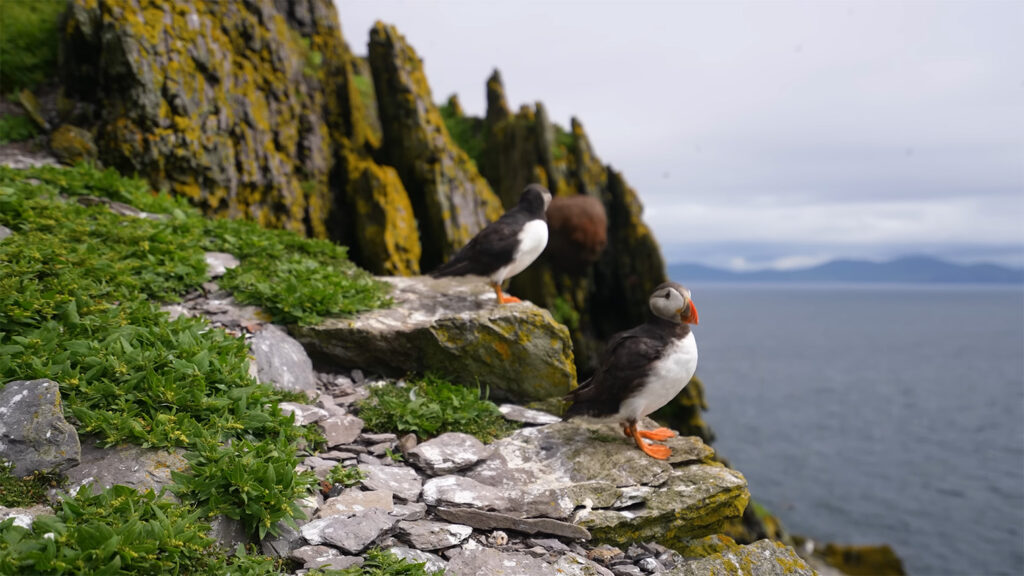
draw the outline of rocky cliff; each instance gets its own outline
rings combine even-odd
[[[223,3],[149,0],[71,0],[61,58],[62,107],[48,120],[66,133],[84,133],[83,143],[103,163],[146,178],[155,187],[184,196],[210,214],[245,218],[344,243],[357,263],[379,274],[410,275],[433,269],[514,202],[527,182],[542,182],[555,193],[550,248],[542,261],[513,281],[511,291],[549,309],[570,328],[580,373],[588,374],[606,337],[643,321],[650,289],[665,279],[665,268],[656,242],[643,221],[641,202],[619,173],[599,160],[580,122],[574,119],[567,130],[551,122],[541,103],[510,112],[498,73],[487,81],[488,109],[485,119],[464,118],[456,105],[438,109],[416,52],[393,27],[378,23],[372,31],[366,60],[355,57],[342,36],[334,4],[329,0],[243,0]]]

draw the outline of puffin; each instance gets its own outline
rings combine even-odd
[[[665,445],[648,443],[644,440],[663,441],[677,434],[667,428],[646,431],[638,429],[638,422],[676,397],[689,382],[695,373],[698,357],[696,342],[689,325],[698,325],[699,316],[689,290],[680,284],[670,281],[659,285],[649,297],[649,307],[652,314],[644,324],[614,335],[603,352],[595,374],[564,398],[572,402],[565,416],[584,415],[615,418],[621,425],[626,436],[632,438],[643,452],[656,459],[665,460],[671,455],[671,449]]]
[[[548,228],[546,218],[546,211],[552,200],[552,195],[545,187],[538,184],[530,184],[523,190],[517,205],[506,212],[497,220],[487,226],[477,234],[447,262],[429,274],[434,278],[470,275],[485,276],[496,293],[499,304],[521,301],[517,298],[503,293],[501,288],[504,281],[523,271],[544,251],[548,241]]]

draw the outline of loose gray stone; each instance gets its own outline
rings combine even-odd
[[[39,516],[46,515],[54,515],[54,509],[44,505],[36,505],[26,508],[9,508],[0,506],[0,522],[14,517],[14,525],[27,529],[31,529],[34,519]]]
[[[394,441],[383,442],[369,446],[367,451],[371,454],[379,457],[383,457],[387,455],[389,451],[393,452],[398,442]]]
[[[291,402],[282,402],[278,404],[281,411],[284,415],[295,414],[295,420],[294,422],[296,426],[303,426],[326,419],[329,416],[326,410],[313,406]]]
[[[401,546],[393,546],[387,549],[397,557],[413,563],[424,563],[424,568],[427,573],[446,571],[448,567],[448,563],[440,557],[431,553]]]
[[[204,256],[207,266],[207,273],[210,278],[215,279],[224,275],[228,269],[236,267],[240,264],[239,260],[231,254],[222,252],[206,252]]]
[[[615,576],[643,576],[644,573],[637,566],[630,564],[625,564],[622,565],[610,567],[612,572]]]
[[[67,471],[68,484],[65,491],[74,495],[83,485],[90,484],[94,493],[108,488],[116,484],[127,485],[139,491],[151,489],[158,493],[161,488],[172,484],[171,471],[184,471],[189,465],[183,457],[181,449],[162,450],[158,449],[148,449],[132,445],[126,445],[104,448],[96,447],[92,441],[87,440],[81,447],[81,463]]]
[[[296,549],[291,552],[288,557],[293,560],[303,563],[311,563],[341,556],[340,552],[333,548],[320,545],[308,545]]]
[[[354,453],[346,451],[333,450],[321,453],[318,456],[324,459],[336,461],[355,459],[358,456]]]
[[[641,559],[637,563],[638,567],[646,573],[652,573],[663,572],[664,568],[660,562],[654,558],[649,557]]]
[[[417,521],[403,521],[398,523],[398,537],[410,544],[414,548],[421,550],[433,550],[441,548],[446,548],[460,544],[471,535],[473,529],[469,526],[458,524],[452,524],[427,520],[419,520]]]
[[[560,557],[553,565],[554,574],[570,576],[615,576],[611,571],[588,559],[573,553],[569,553]]]
[[[523,553],[509,552],[503,552],[488,548],[479,549],[459,549],[451,556],[446,573],[452,576],[474,576],[506,574],[510,576],[550,576],[556,573],[554,568],[546,562]]]
[[[561,418],[552,414],[536,410],[526,408],[518,405],[510,404],[501,404],[499,409],[505,418],[509,420],[534,425],[543,425],[561,422]]]
[[[81,448],[76,430],[64,419],[59,387],[56,382],[46,379],[27,381],[11,381],[0,392],[0,457],[13,464],[12,474],[20,478],[37,471],[63,471],[79,463],[81,459]]]
[[[452,475],[448,475],[429,479],[423,486],[422,500],[430,506],[471,506],[475,508],[502,511],[511,509],[510,502],[500,490],[465,477]]]
[[[585,528],[568,523],[548,518],[525,519],[501,513],[467,508],[452,508],[440,507],[436,509],[438,516],[448,521],[468,525],[479,530],[491,530],[498,529],[513,530],[528,534],[547,534],[572,539],[589,540],[591,535]]]
[[[413,502],[406,504],[396,504],[391,514],[401,520],[413,521],[423,519],[427,510],[427,505],[421,502]]]
[[[310,562],[305,564],[304,568],[308,570],[317,568],[331,570],[344,570],[354,566],[361,565],[365,559],[359,556],[351,556],[337,555],[339,556],[330,557],[323,560]]]
[[[271,384],[277,388],[288,391],[302,392],[311,397],[316,396],[316,381],[311,361],[301,344],[276,325],[266,324],[252,337],[251,348],[257,364],[260,382]]]
[[[210,523],[210,530],[208,535],[216,540],[219,545],[228,551],[233,553],[236,548],[239,544],[249,544],[249,538],[241,521],[222,515],[217,515]]]
[[[0,225],[0,242],[12,235],[14,233],[10,229],[4,226]]]
[[[327,500],[317,513],[317,517],[322,518],[335,515],[352,515],[365,510],[373,508],[390,512],[394,510],[393,495],[390,491],[382,490],[363,491],[349,488],[339,495]]]
[[[765,539],[746,546],[742,546],[737,550],[729,550],[685,563],[670,570],[659,573],[659,576],[704,576],[710,574],[724,574],[734,572],[736,566],[748,567],[743,573],[759,576],[811,576],[815,573],[796,553],[792,548],[770,540]]]
[[[541,539],[531,538],[526,541],[533,546],[540,546],[551,551],[562,552],[568,552],[570,548],[557,539],[549,538]]]
[[[299,531],[283,522],[279,522],[276,527],[278,532],[277,537],[267,533],[264,539],[260,542],[261,548],[265,555],[273,557],[289,557],[292,552],[306,544]]]
[[[368,509],[349,516],[339,515],[314,520],[302,527],[300,531],[302,535],[310,544],[317,545],[328,543],[350,554],[357,554],[363,550],[371,543],[392,529],[394,525],[398,520],[381,509]]]
[[[349,414],[345,414],[340,416],[333,416],[317,422],[324,434],[328,447],[333,448],[349,444],[357,438],[364,424],[360,418]]]
[[[364,474],[363,486],[371,490],[389,490],[396,496],[408,502],[416,501],[420,495],[422,487],[422,481],[413,469],[401,465],[391,466],[369,465],[359,465],[359,470]]]
[[[374,445],[382,443],[396,443],[398,439],[397,435],[392,433],[362,433],[357,440],[368,445]]]
[[[435,476],[449,474],[471,466],[490,455],[492,450],[472,435],[456,432],[449,432],[422,443],[407,452],[408,460],[430,474]]]
[[[312,456],[304,459],[301,465],[307,469],[312,470],[318,479],[322,480],[326,479],[330,472],[338,463],[332,460],[324,459],[316,456]]]
[[[417,436],[413,433],[409,433],[400,438],[398,443],[398,447],[400,451],[404,454],[406,454],[410,451],[417,446],[418,442]]]

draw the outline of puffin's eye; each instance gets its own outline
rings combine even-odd
[[[668,291],[666,291],[665,295],[664,293],[664,298],[666,299],[670,299],[671,295],[672,294]]]

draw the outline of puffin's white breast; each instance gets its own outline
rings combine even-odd
[[[652,413],[666,404],[678,395],[695,374],[698,358],[697,348],[694,336],[692,332],[681,339],[671,343],[663,356],[653,363],[650,368],[650,373],[639,390],[622,403],[617,418],[621,420],[637,420]]]
[[[522,271],[538,258],[545,248],[548,240],[548,228],[546,222],[540,219],[535,219],[526,223],[518,235],[519,245],[513,256],[512,262],[501,268],[490,276],[493,281],[500,283]]]

